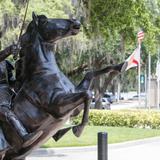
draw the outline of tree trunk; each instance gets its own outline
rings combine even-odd
[[[100,77],[97,77],[95,80],[94,86],[95,94],[95,108],[98,109],[102,109],[102,93],[100,91]]]

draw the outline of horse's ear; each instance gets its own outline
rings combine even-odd
[[[35,25],[38,26],[38,19],[37,15],[33,12],[32,13],[32,18]]]

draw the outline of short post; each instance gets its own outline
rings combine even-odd
[[[99,132],[98,135],[98,147],[97,145],[98,149],[98,160],[108,160],[108,134],[105,132]]]

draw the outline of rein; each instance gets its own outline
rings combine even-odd
[[[20,47],[21,49],[20,44],[20,38],[22,34],[24,27],[25,22],[28,9],[29,4],[29,0],[27,0],[27,2],[25,12],[23,21],[20,32],[18,39],[17,45],[19,49]],[[16,54],[13,56],[14,60],[17,60],[17,58],[19,54],[20,50],[18,50]]]

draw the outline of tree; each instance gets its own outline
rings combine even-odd
[[[20,33],[20,28],[22,25],[23,18],[25,13],[25,8],[27,0],[1,0],[0,3],[0,31],[2,34],[1,40],[2,42],[2,47],[6,46],[14,41],[17,41],[19,33]],[[38,14],[44,14],[49,17],[65,18],[74,11],[70,0],[30,0],[29,3],[29,5],[25,25],[26,27],[32,17],[32,12],[34,11]]]
[[[60,66],[65,73],[77,83],[82,76],[81,72],[86,72],[87,70],[98,69],[110,64],[114,64],[122,62],[128,55],[128,53],[132,53],[136,46],[136,35],[138,30],[143,29],[145,33],[145,39],[142,46],[143,58],[142,56],[144,69],[148,53],[156,53],[159,42],[160,19],[159,15],[160,9],[160,0],[154,0],[156,1],[148,0],[109,0],[70,0],[30,0],[25,26],[26,27],[31,18],[32,11],[34,11],[38,14],[44,14],[49,17],[68,18],[68,15],[74,14],[82,23],[82,28],[80,33],[75,37],[66,39],[59,42],[56,46],[56,53]],[[17,40],[25,11],[26,0],[0,0],[0,36],[2,35],[1,41],[2,43],[2,48]],[[126,91],[128,89],[125,84],[129,82],[133,88],[135,85],[135,80],[136,70],[127,72],[127,79],[125,75],[125,79],[121,77],[113,84],[116,85],[119,80]],[[103,77],[97,81],[97,88],[99,88],[98,93],[99,91],[102,95],[107,85],[108,80]]]
[[[86,30],[87,35],[93,39],[95,39],[100,36],[104,38],[105,42],[105,47],[109,49],[112,54],[115,63],[117,63],[124,60],[127,55],[125,54],[127,53],[135,48],[136,44],[136,34],[139,29],[143,29],[145,33],[145,42],[144,40],[145,48],[142,52],[147,53],[151,52],[155,54],[157,45],[157,35],[159,35],[159,18],[158,14],[154,11],[155,7],[160,12],[159,1],[155,1],[153,2],[149,0],[148,1],[144,0],[127,0],[129,1],[121,0],[120,1],[114,0],[110,1],[96,0],[93,1],[89,0],[79,0],[79,6],[81,6],[82,14],[86,20],[84,24],[85,32]],[[97,56],[100,57],[101,53],[96,51]],[[120,55],[117,59],[117,53],[120,53]],[[97,58],[95,64],[99,63]],[[146,56],[143,56],[145,63]],[[123,79],[126,85],[126,80]],[[132,81],[136,81],[133,78]],[[114,42],[112,41],[114,38]],[[113,42],[112,44],[109,42]]]

